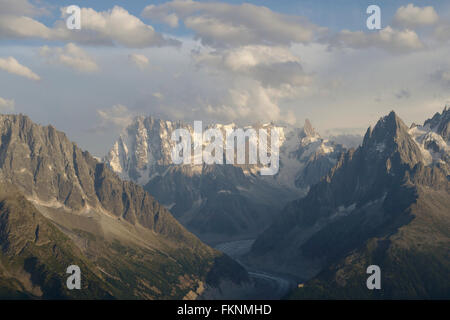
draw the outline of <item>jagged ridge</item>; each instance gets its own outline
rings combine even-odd
[[[104,164],[98,162],[87,152],[83,152],[62,133],[50,126],[42,127],[33,123],[28,117],[20,115],[14,116],[0,116],[0,180],[15,187],[42,212],[45,217],[67,235],[112,286],[114,296],[122,298],[181,298],[188,294],[192,298],[199,294],[207,284],[209,270],[222,270],[223,279],[240,282],[246,279],[246,272],[237,264],[233,262],[226,265],[235,265],[231,274],[219,265],[221,254],[205,245],[181,226],[165,208],[139,186],[131,182],[124,182]],[[50,261],[42,261],[43,265]]]
[[[381,119],[374,128],[367,131],[362,146],[355,151],[350,151],[343,155],[326,179],[313,186],[306,197],[287,206],[280,217],[255,243],[248,259],[251,263],[265,264],[274,270],[294,273],[306,280],[326,268],[316,279],[306,283],[305,290],[299,288],[295,297],[300,298],[329,297],[336,298],[377,297],[377,293],[370,294],[365,287],[365,267],[372,263],[379,264],[390,279],[397,276],[395,285],[392,280],[380,297],[386,298],[441,297],[449,292],[448,285],[429,286],[424,279],[417,282],[417,290],[409,290],[402,286],[411,286],[414,281],[413,273],[431,273],[433,285],[445,280],[449,270],[449,256],[445,249],[450,243],[448,228],[450,219],[449,204],[449,177],[439,165],[426,166],[421,150],[408,133],[408,127],[392,112],[387,116]],[[415,269],[408,270],[409,274],[402,274],[407,264],[421,261],[426,257],[431,264],[418,264]],[[396,262],[403,270],[392,267],[397,255],[404,257]],[[431,237],[436,237],[440,241],[432,242]]]

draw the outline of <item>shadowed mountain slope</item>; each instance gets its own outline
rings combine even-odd
[[[303,279],[312,279],[296,291],[293,297],[300,298],[448,298],[450,294],[449,282],[450,258],[448,249],[450,245],[450,191],[448,165],[445,157],[430,164],[424,160],[424,152],[409,133],[407,126],[392,112],[387,116],[381,119],[374,128],[367,131],[362,146],[343,155],[326,179],[313,186],[307,196],[288,205],[272,226],[257,239],[248,258],[252,264],[266,265],[268,269],[293,273]],[[366,286],[366,268],[372,264],[379,265],[382,271],[382,290],[369,291]]]
[[[172,215],[141,187],[131,182],[125,182],[103,164],[99,163],[87,152],[83,152],[62,133],[50,126],[43,127],[33,123],[28,117],[20,115],[0,115],[0,182],[14,186],[26,199],[26,208],[30,202],[43,215],[38,217],[46,222],[48,234],[41,233],[60,246],[59,239],[70,239],[67,251],[90,263],[93,275],[103,279],[103,284],[98,286],[116,298],[138,298],[142,299],[195,297],[208,288],[209,272],[213,270],[217,281],[231,281],[238,284],[247,279],[246,272],[235,262],[222,263],[222,254],[207,246],[181,226]],[[65,271],[67,258],[58,261],[59,265],[51,267],[51,258],[42,258],[36,253],[35,257],[39,263],[53,272]],[[27,219],[19,205],[14,205],[14,215]],[[42,291],[47,290],[47,283],[31,282]],[[18,228],[14,223],[8,219],[6,225]],[[66,297],[62,291],[57,291],[61,297]],[[25,290],[24,294],[32,294]]]

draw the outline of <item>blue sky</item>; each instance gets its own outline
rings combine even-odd
[[[53,125],[66,133],[82,147],[99,156],[103,156],[123,129],[137,115],[149,115],[171,120],[249,123],[270,121],[300,126],[307,117],[323,135],[341,133],[362,133],[382,116],[394,109],[407,123],[422,122],[450,102],[450,1],[334,1],[330,0],[320,1],[248,1],[249,5],[236,0],[219,2],[203,1],[182,3],[165,1],[112,1],[0,0],[0,112],[26,113],[36,122]],[[61,8],[74,4],[82,7],[82,31],[68,31],[60,14]],[[366,29],[366,8],[371,3],[381,7],[382,30],[370,31]]]
[[[290,15],[306,16],[314,23],[336,30],[346,29],[353,30],[361,30],[365,28],[365,20],[367,16],[365,11],[368,6],[374,4],[378,5],[382,10],[382,23],[390,21],[399,7],[412,3],[418,6],[426,6],[432,4],[436,11],[448,13],[450,5],[449,1],[435,1],[423,0],[419,1],[397,0],[380,0],[376,1],[370,0],[275,0],[251,0],[244,2],[267,7],[274,11]],[[106,10],[116,5],[126,8],[131,13],[138,16],[145,6],[152,4],[157,5],[168,1],[162,0],[143,1],[139,0],[85,0],[81,1],[65,0],[49,0],[44,2],[54,7],[52,12],[58,16],[58,8],[63,6],[76,5],[83,7],[90,7],[100,11]],[[236,0],[220,1],[232,4],[241,4],[243,1]],[[42,20],[49,25],[54,21],[54,17],[49,17]],[[161,31],[167,29],[163,26],[159,24],[151,24]],[[189,30],[181,28],[179,34],[188,34]],[[200,1],[201,2],[217,2],[215,1]]]

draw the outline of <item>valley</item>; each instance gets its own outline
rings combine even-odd
[[[450,1],[396,0],[370,4],[355,0],[256,1],[220,0],[96,1],[0,0],[0,303],[4,300],[140,300],[147,318],[162,314],[166,318],[230,318],[286,319],[306,314],[307,305],[315,315],[343,307],[345,317],[352,313],[346,302],[323,308],[311,300],[450,300]],[[36,314],[52,313],[13,305],[14,311],[31,310]],[[127,313],[138,312],[119,303],[113,305]],[[376,305],[377,312],[391,313]],[[101,306],[99,311],[115,309]],[[282,318],[280,311],[291,313]]]
[[[255,283],[255,292],[248,299],[276,299],[274,300],[285,298],[297,284],[294,276],[278,275],[247,267],[240,261],[245,255],[249,253],[253,244],[255,239],[248,240],[232,241],[219,244],[214,248],[228,255],[240,263],[248,272],[250,277]]]
[[[116,161],[103,163],[80,149],[56,128],[39,126],[25,116],[0,116],[0,178],[4,185],[0,200],[0,238],[2,246],[0,277],[4,295],[21,295],[25,297],[149,299],[285,299],[357,297],[381,298],[375,293],[364,292],[364,264],[379,263],[388,277],[401,277],[398,285],[392,283],[387,286],[386,297],[446,297],[448,288],[445,283],[449,268],[449,174],[448,125],[450,121],[450,111],[446,109],[423,124],[407,127],[394,112],[380,119],[375,127],[368,129],[360,147],[349,150],[321,138],[306,120],[304,129],[290,129],[283,135],[285,143],[280,147],[280,172],[272,177],[257,175],[258,166],[212,165],[177,166],[155,160],[167,132],[156,138],[149,132],[140,134],[148,139],[121,149],[138,148],[132,154],[148,154],[141,159],[144,167],[135,167],[137,159],[129,153],[115,155],[128,172],[118,171]],[[67,257],[72,257],[89,272],[86,296],[74,295],[59,285]],[[172,125],[150,118],[138,118],[136,124],[154,124],[144,130],[166,130]],[[412,284],[413,274],[427,274],[434,287],[430,289],[420,277]],[[50,258],[42,248],[50,244],[58,259]],[[404,265],[417,260],[413,267]]]

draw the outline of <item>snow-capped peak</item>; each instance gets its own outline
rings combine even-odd
[[[446,106],[442,113],[436,113],[432,118],[425,121],[423,125],[414,125],[409,129],[409,133],[419,147],[427,165],[442,162],[450,162],[450,144],[449,133],[450,111]]]
[[[177,121],[169,121],[140,116],[135,119],[132,124],[124,130],[107,155],[104,160],[110,167],[124,179],[131,180],[143,185],[149,182],[155,176],[162,175],[167,168],[172,165],[171,153],[176,144],[171,138],[173,131],[179,128],[187,129],[194,136],[194,126]],[[295,181],[309,161],[316,159],[319,155],[324,156],[334,154],[330,158],[330,166],[335,162],[336,145],[328,140],[322,139],[312,126],[309,120],[305,120],[304,128],[298,128],[286,125],[280,126],[270,123],[247,126],[242,129],[267,129],[276,131],[280,139],[280,147],[279,151],[280,169],[277,175],[268,179],[279,184],[295,188]],[[216,123],[202,128],[205,130],[210,128],[219,129],[225,134],[227,130],[239,129],[235,123],[225,124]],[[248,164],[241,167],[246,175],[255,176],[264,166]],[[190,166],[192,170],[187,170],[192,174],[201,174],[203,165],[193,163]],[[204,147],[207,142],[203,141]]]

